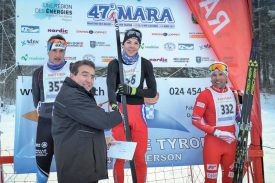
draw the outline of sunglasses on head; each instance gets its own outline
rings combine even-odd
[[[134,35],[135,35],[141,39],[141,37],[142,37],[140,32],[132,30],[130,31],[128,31],[126,35],[129,37],[129,36]]]
[[[222,63],[213,63],[215,64],[211,64],[209,67],[209,69],[211,72],[216,70],[217,69],[220,71],[228,71],[227,67],[228,66]]]

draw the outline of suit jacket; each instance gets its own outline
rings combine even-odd
[[[106,112],[101,108],[97,106],[96,102],[93,95],[71,79],[67,77],[64,82],[61,90],[57,96],[54,104],[52,128],[52,134],[54,141],[54,151],[57,169],[58,183],[86,183],[102,179],[108,178],[107,169],[107,150],[104,133],[104,129],[111,129],[122,121],[121,115],[118,111]]]

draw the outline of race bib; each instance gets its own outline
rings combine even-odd
[[[125,65],[125,64],[123,65],[124,77],[124,83],[132,87],[138,87],[140,85],[141,73],[141,58],[140,56],[138,60],[135,64],[129,65]]]
[[[53,70],[49,68],[48,68],[47,64],[44,64],[43,69],[43,77],[44,95],[44,102],[54,102],[55,99],[57,95],[60,90],[63,83],[66,77],[69,76],[70,72],[69,68],[70,64],[68,63],[67,63],[59,70]]]
[[[233,94],[231,90],[226,91],[228,92],[223,93],[219,93],[215,91],[211,88],[207,88],[211,91],[213,98],[213,100],[215,105],[216,113],[216,126],[227,126],[232,125],[235,123],[236,109],[236,102]]]

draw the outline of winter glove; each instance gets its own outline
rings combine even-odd
[[[220,139],[225,141],[230,144],[236,139],[233,133],[229,132],[223,131],[216,129],[214,132],[214,136],[218,137],[216,138],[220,138]]]
[[[117,104],[114,103],[112,104],[111,105],[112,110],[117,111],[119,111],[119,108]]]
[[[119,84],[118,89],[118,94],[121,95],[136,95],[137,89],[133,87],[128,86],[130,85],[123,84]]]
[[[238,125],[241,121],[241,114],[239,113],[235,116],[235,120],[237,123]]]
[[[124,116],[122,112],[120,110],[118,105],[114,103],[110,105],[112,106],[111,107],[113,111],[118,111],[120,114],[122,118],[124,118]],[[123,120],[124,120],[125,119],[123,119]]]

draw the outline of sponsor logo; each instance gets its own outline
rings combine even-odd
[[[63,4],[58,1],[57,3],[53,3],[49,1],[47,2],[43,2],[40,7],[36,7],[34,10],[35,17],[39,19],[41,19],[48,18],[46,19],[55,18],[60,18],[64,21],[71,21],[73,12],[72,10],[73,8],[72,4]]]
[[[191,58],[186,58],[182,57],[180,58],[173,58],[173,61],[176,62],[183,62],[188,63],[190,59]]]
[[[87,13],[87,17],[91,20],[87,22],[88,25],[97,26],[113,26],[113,14],[116,9],[117,11],[117,17],[120,23],[119,24],[120,27],[132,27],[134,26],[142,28],[175,28],[175,21],[172,12],[170,8],[165,8],[161,9],[154,7],[144,7],[140,6],[136,7],[132,6],[128,6],[126,7],[122,5],[110,4],[94,4]]]
[[[42,148],[47,148],[48,145],[47,142],[42,142],[41,145]]]
[[[140,49],[146,49],[144,48],[149,49],[159,49],[159,46],[155,45],[145,45],[145,43],[142,43],[140,47],[142,48]]]
[[[90,41],[90,46],[91,48],[95,48],[96,46],[96,41]]]
[[[174,51],[176,47],[176,45],[174,43],[170,42],[164,44],[164,49],[168,51]]]
[[[106,47],[110,47],[111,45],[104,42],[102,42],[90,41],[90,46],[91,48],[100,47],[104,47],[102,46]]]
[[[201,102],[197,102],[196,105],[197,106],[203,108],[205,107],[205,104]],[[208,163],[207,165],[207,170],[211,170],[209,169],[208,168]],[[210,168],[212,167],[210,166],[209,166]],[[212,165],[211,163],[210,165]]]
[[[39,33],[40,32],[40,28],[41,27],[37,26],[23,25],[21,25],[21,33]]]
[[[82,58],[85,60],[87,60],[95,62],[95,60],[96,60],[94,55],[89,54],[85,54]]]
[[[154,62],[161,62],[165,63],[169,61],[167,60],[169,59],[162,57],[158,58],[150,58],[149,61]]]
[[[107,34],[107,31],[101,31],[87,30],[76,30],[76,33],[79,34],[103,34],[101,35],[106,34]]]
[[[211,171],[217,170],[217,164],[207,164],[207,170],[213,170]],[[200,102],[197,102],[197,106],[204,108],[205,104]]]
[[[203,45],[199,45],[200,50],[209,49],[211,48],[211,45],[209,44],[205,44]]]
[[[196,58],[196,62],[199,63],[201,63],[202,60],[201,57],[197,56]]]
[[[205,33],[197,32],[189,32],[189,37],[192,38],[206,38],[204,34]]]
[[[24,46],[33,46],[39,44],[39,40],[29,39],[30,40],[25,40],[21,41],[21,45]]]
[[[72,60],[77,60],[77,57],[75,56],[65,56],[64,58],[65,60],[69,60],[74,61]]]
[[[83,47],[83,42],[67,42],[69,48],[70,47]]]
[[[178,50],[194,50],[194,44],[182,43],[178,43]]]
[[[92,34],[107,34],[107,31],[96,31],[90,30],[89,33]]]
[[[196,62],[199,63],[200,63],[204,61],[217,61],[213,58],[207,57],[196,56]]]
[[[34,57],[27,55],[29,54],[24,54],[26,55],[21,56],[21,60],[24,61],[32,60],[36,61],[45,60],[45,57],[40,57],[36,56]]]
[[[182,34],[178,33],[169,33],[163,32],[165,33],[152,33],[152,36],[179,36]]]
[[[232,97],[231,96],[228,96],[224,97],[218,97],[217,100],[220,101],[228,101],[232,100]]]
[[[110,62],[116,58],[115,56],[103,56],[101,57],[102,61],[103,62]]]
[[[64,34],[68,34],[68,30],[67,30],[63,28],[59,28],[61,29],[48,29],[48,32],[59,33]]]
[[[210,179],[217,179],[217,177],[218,173],[205,173],[207,174],[207,178]]]

